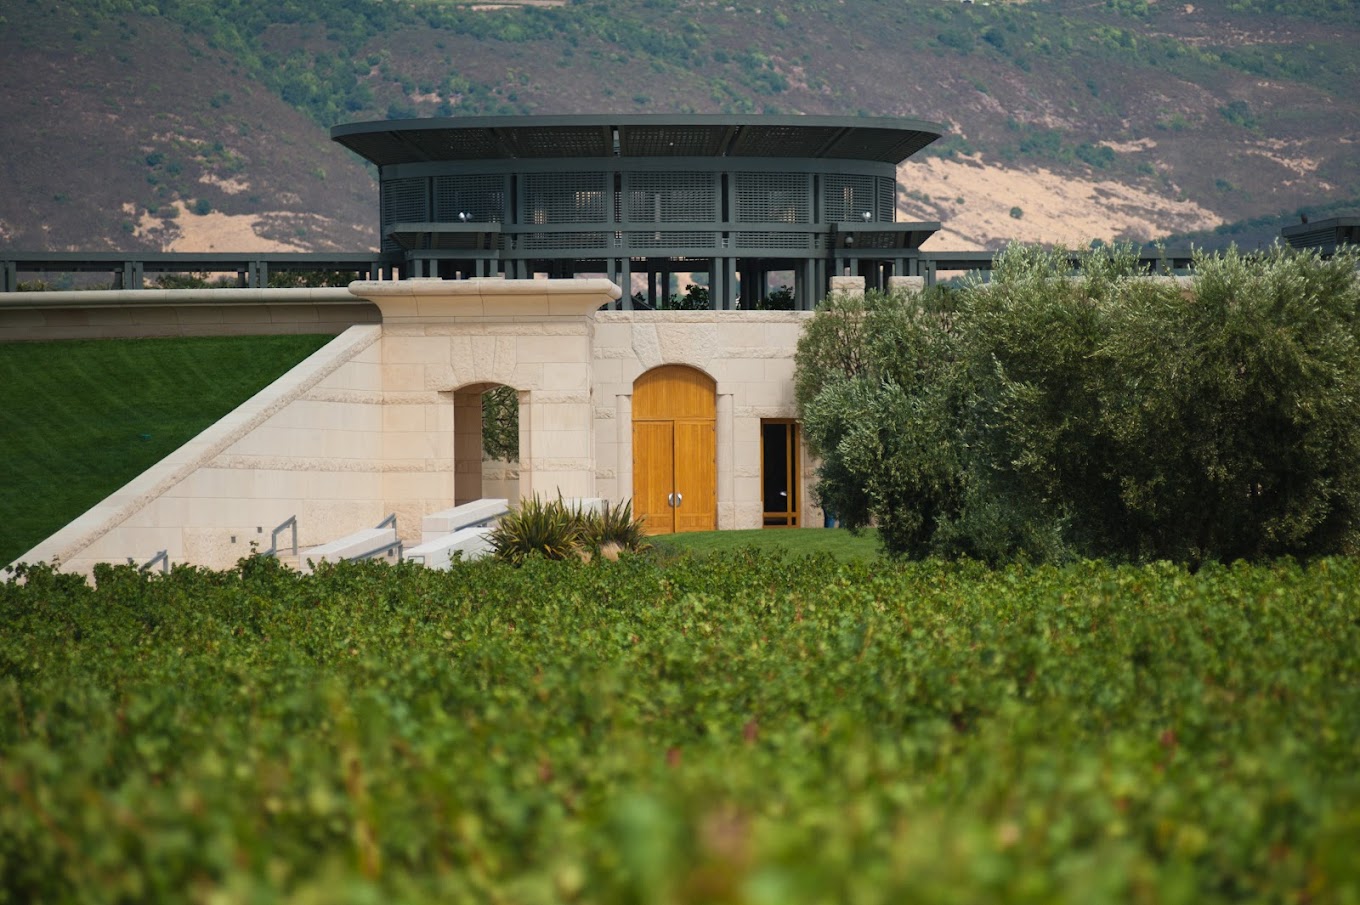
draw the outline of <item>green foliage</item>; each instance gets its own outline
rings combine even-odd
[[[1145,402],[1123,393],[1124,411],[1110,414],[1121,419],[1117,436],[1131,448],[1155,450],[1150,468],[1124,475],[1123,500],[1133,514],[1158,526],[1140,541],[1158,552],[1227,557],[1355,550],[1360,504],[1360,425],[1354,401],[1360,389],[1360,289],[1355,281],[1356,254],[1341,255],[1328,262],[1276,248],[1257,261],[1232,253],[1196,261],[1193,305],[1150,300],[1158,309],[1123,309],[1110,354],[1147,387]],[[1172,402],[1164,411],[1154,407],[1159,395]]]
[[[482,393],[482,424],[483,456],[488,459],[510,462],[519,461],[519,394],[513,387],[499,385]]]
[[[666,299],[663,307],[667,310],[709,310],[712,306],[709,287],[693,284],[687,284],[684,295],[671,294]],[[635,295],[633,300],[638,301],[639,297]]]
[[[631,499],[613,507],[606,501],[599,511],[592,511],[581,514],[583,544],[595,555],[603,553],[610,556],[620,550],[639,552],[647,550],[650,546],[641,521],[634,518]]]
[[[1002,158],[1012,161],[1018,157],[1034,157],[1069,164],[1076,160],[1098,169],[1107,169],[1116,162],[1116,153],[1109,147],[1082,142],[1074,145],[1068,144],[1064,133],[1055,129],[1038,128],[1012,121],[1008,122],[1008,129],[1019,134],[1020,138],[1014,145],[1004,146],[1001,151]]]
[[[336,287],[345,287],[358,278],[358,271],[311,271],[281,270],[275,268],[270,270],[268,283],[271,288]]]
[[[599,512],[585,511],[568,505],[561,499],[544,501],[536,497],[521,501],[518,507],[499,519],[490,536],[494,557],[500,561],[522,566],[534,554],[549,560],[576,558],[586,559],[602,553],[612,558],[621,550],[640,552],[648,547],[642,523],[634,518],[630,500],[611,508],[607,503]]]
[[[229,288],[237,285],[237,279],[224,275],[210,278],[208,273],[164,273],[157,276],[154,282],[155,289],[188,289]]]
[[[1253,131],[1257,130],[1259,125],[1247,102],[1240,100],[1235,100],[1224,106],[1218,108],[1219,114],[1228,122]]]
[[[757,299],[753,306],[755,310],[793,310],[795,306],[795,299],[792,287],[781,285],[767,293],[764,299]]]
[[[1106,0],[1106,6],[1121,15],[1137,18],[1147,18],[1150,12],[1150,6],[1148,0]]]
[[[1204,568],[1194,575],[1170,566],[983,569],[974,564],[859,564],[738,553],[659,566],[640,556],[589,565],[536,560],[517,570],[482,561],[447,571],[347,562],[302,577],[264,559],[221,574],[182,567],[153,577],[126,567],[100,569],[97,586],[39,566],[0,589],[0,893],[9,901],[642,902],[1351,901],[1360,896],[1355,751],[1360,735],[1355,659],[1360,568],[1354,560]]]
[[[826,555],[838,560],[876,560],[881,550],[875,530],[851,532],[842,528],[819,528],[815,530],[775,530],[758,528],[753,529],[689,532],[653,537],[652,545],[661,557],[677,557],[687,553],[700,557],[716,554],[728,554],[735,550],[754,550],[767,555],[783,555],[794,557],[813,555]]]
[[[1202,560],[1354,550],[1360,488],[1360,415],[1349,401],[1360,391],[1360,346],[1356,346],[1360,292],[1354,280],[1354,255],[1327,261],[1278,249],[1257,260],[1231,252],[1218,258],[1198,257],[1189,301],[1175,285],[1136,278],[1132,252],[1107,248],[1085,258],[1083,278],[1071,282],[1063,257],[1022,251],[1008,257],[990,290],[971,293],[969,357],[976,400],[972,429],[991,464],[989,472],[1015,482],[1009,489],[1064,520],[1070,544],[1083,554]]]
[[[549,560],[561,560],[579,555],[584,540],[580,515],[568,508],[561,498],[545,501],[536,496],[520,501],[519,506],[500,518],[489,536],[494,556],[499,561],[519,565],[535,554]]]
[[[832,301],[812,321],[799,349],[796,391],[809,444],[820,457],[818,497],[850,527],[876,522],[889,552],[962,554],[989,559],[1106,556],[1191,562],[1355,551],[1360,542],[1360,393],[1360,299],[1354,252],[1326,261],[1278,248],[1260,258],[1199,256],[1192,287],[1144,278],[1131,248],[1099,246],[1084,255],[1075,279],[1067,253],[1014,246],[998,257],[991,284],[974,284],[957,298],[894,299],[871,295],[865,302]]]
[[[1360,21],[1360,10],[1348,0],[1230,0],[1227,7],[1232,11],[1277,16],[1293,17],[1350,23],[1355,24]]]
[[[869,293],[862,299],[837,296],[825,303],[798,343],[796,392],[809,451],[822,458],[815,494],[822,508],[835,514],[846,528],[859,529],[876,520],[881,538],[889,551],[922,555],[929,551],[937,521],[956,518],[962,477],[956,435],[958,337],[951,328],[950,296],[940,289],[917,296]]]
[[[969,28],[965,26],[960,28],[947,30],[937,34],[936,39],[940,45],[965,56],[969,54],[976,46],[977,40],[975,33]]]

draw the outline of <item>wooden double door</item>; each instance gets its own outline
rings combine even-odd
[[[652,535],[716,529],[716,387],[713,380],[701,372],[683,365],[661,366],[642,375],[634,384],[632,437],[634,489],[633,500],[634,514],[645,517],[646,532]]]

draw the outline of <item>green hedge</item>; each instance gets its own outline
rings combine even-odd
[[[1087,253],[1075,278],[1066,253],[1014,246],[998,256],[992,281],[952,293],[832,301],[815,319],[800,344],[798,393],[809,443],[822,456],[820,500],[850,526],[878,522],[887,549],[900,553],[963,553],[991,560],[1086,556],[1197,561],[1354,552],[1360,533],[1360,293],[1354,252],[1325,261],[1279,248],[1259,256],[1198,257],[1190,287],[1140,276],[1131,250],[1106,248]]]
[[[984,567],[930,563],[855,565],[739,553],[661,567],[647,559],[468,564],[446,573],[371,563],[324,567],[304,578],[261,560],[223,574],[180,568],[159,577],[120,567],[100,572],[97,588],[39,567],[0,590],[0,902],[118,901],[271,902],[617,902],[1356,901],[1360,894],[1360,678],[1357,674],[1359,566],[1352,560],[1223,567]]]

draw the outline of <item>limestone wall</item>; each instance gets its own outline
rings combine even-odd
[[[318,544],[358,527],[374,525],[385,515],[381,339],[381,326],[352,327],[208,429],[23,556],[20,561],[59,561],[65,570],[88,573],[96,562],[145,562],[164,549],[173,563],[188,562],[215,568],[231,566],[255,545],[268,548],[271,529],[296,514],[301,545]]]
[[[810,312],[598,312],[620,292],[606,280],[503,281],[386,280],[351,284],[351,291],[382,309],[383,324],[349,329],[232,413],[24,556],[22,561],[59,560],[66,569],[87,573],[99,561],[144,563],[164,549],[172,562],[227,568],[256,546],[267,548],[272,528],[296,515],[301,547],[323,544],[397,514],[399,536],[409,544],[420,539],[421,518],[465,499],[503,495],[508,485],[524,496],[623,499],[633,497],[631,404],[634,381],[651,368],[674,363],[698,368],[717,382],[718,527],[753,528],[762,526],[760,420],[796,418],[793,386],[795,345]],[[514,467],[481,461],[480,393],[495,383],[514,387],[520,398],[520,460]],[[814,462],[799,454],[802,526],[821,526],[821,514],[806,499]]]
[[[791,419],[797,417],[793,385],[795,346],[810,312],[707,311],[601,312],[594,317],[594,376],[592,392],[597,495],[614,501],[633,497],[631,400],[634,381],[647,370],[666,364],[684,364],[705,372],[717,382],[718,525],[722,529],[757,528],[762,526],[760,421],[764,418]],[[807,494],[815,463],[800,449],[802,526],[821,527],[823,514],[811,504]]]
[[[592,454],[591,392],[593,315],[597,308],[620,297],[620,289],[604,279],[504,280],[490,278],[455,281],[425,279],[352,283],[351,291],[376,303],[383,314],[384,391],[388,408],[403,419],[398,429],[389,422],[386,455],[404,459],[414,468],[424,461],[425,475],[411,471],[389,475],[386,496],[404,524],[407,513],[427,512],[504,490],[506,474],[489,469],[479,492],[457,487],[458,480],[482,480],[480,426],[454,427],[458,398],[471,408],[473,396],[497,383],[515,388],[520,398],[519,496],[595,497],[596,474]],[[428,476],[448,468],[443,505],[429,510],[429,502],[440,489]]]

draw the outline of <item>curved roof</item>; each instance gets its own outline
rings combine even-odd
[[[361,122],[334,126],[330,137],[378,166],[435,161],[636,157],[741,157],[846,159],[898,164],[943,135],[942,125],[913,119],[785,115],[775,116],[686,115],[564,115],[552,116],[455,117]]]

